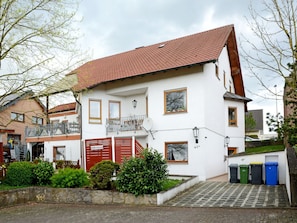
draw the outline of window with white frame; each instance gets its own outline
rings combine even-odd
[[[121,116],[120,112],[121,106],[120,101],[109,101],[109,119],[115,120],[119,120]]]
[[[101,124],[102,122],[102,104],[101,100],[89,99],[89,123],[94,124]]]

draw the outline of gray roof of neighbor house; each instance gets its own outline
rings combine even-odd
[[[34,95],[33,91],[26,91],[24,92],[12,93],[5,96],[0,97],[0,112],[3,111],[9,107],[15,104],[20,100],[27,98],[31,98],[32,100],[36,100],[45,112],[45,107],[41,101],[40,102],[39,98],[32,96]]]
[[[222,27],[199,33],[147,46],[137,48],[133,50],[110,56],[90,61],[79,67],[67,75],[66,78],[76,76],[78,80],[73,85],[71,89],[75,91],[81,91],[92,88],[100,84],[121,79],[144,75],[173,69],[211,62],[217,61],[221,53],[222,49],[226,46],[228,50],[231,72],[235,87],[235,93],[241,96],[245,97],[243,82],[239,58],[235,34],[234,25],[228,25]]]
[[[13,93],[0,97],[0,111],[3,111],[9,107],[17,103],[18,101],[28,97],[32,97],[34,95],[33,91],[27,91],[23,92]],[[44,110],[45,110],[45,108],[44,106],[38,98],[31,98],[37,101]]]

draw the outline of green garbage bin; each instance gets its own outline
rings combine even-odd
[[[249,165],[243,165],[245,164],[241,165],[240,166],[240,183],[243,184],[248,184],[249,176]]]

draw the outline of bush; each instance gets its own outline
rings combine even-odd
[[[111,178],[112,178],[114,172],[115,172],[119,169],[119,165],[118,164],[113,162],[113,161],[108,160],[104,160],[94,165],[90,170],[90,184],[91,188],[96,189],[111,189],[112,187],[112,182]]]
[[[162,155],[155,150],[149,149],[145,149],[139,157],[132,157],[128,160],[124,162],[122,167],[120,171],[117,176],[116,185],[118,190],[122,192],[126,192],[131,193],[137,196],[143,194],[152,194],[160,192],[162,189],[163,182],[167,177],[168,175],[166,162]]]
[[[51,178],[54,172],[54,169],[52,163],[48,162],[45,162],[43,161],[36,164],[33,170],[35,181],[37,185],[47,185],[51,183],[50,177]]]
[[[34,166],[32,163],[25,161],[21,161],[23,162],[14,162],[9,165],[7,169],[5,180],[5,184],[7,184],[11,186],[26,186],[33,185],[34,176],[33,171]]]
[[[89,181],[88,179],[88,175],[84,170],[80,169],[64,168],[66,169],[61,169],[55,174],[50,178],[52,183],[53,188],[54,187],[69,188],[73,188],[82,187],[88,185]]]

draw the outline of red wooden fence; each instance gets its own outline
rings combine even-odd
[[[112,147],[111,138],[104,138],[100,139],[95,139],[87,140],[85,141],[86,147],[86,170],[89,171],[91,167],[97,163],[102,161],[103,160],[112,160]]]
[[[110,138],[103,138],[99,139],[93,139],[87,140],[85,141],[86,153],[86,170],[89,171],[91,167],[97,163],[102,161],[103,160],[112,160],[112,139]],[[129,159],[132,155],[132,140],[131,136],[126,138],[115,138],[115,159],[114,161],[120,164],[125,160],[125,158]],[[136,140],[135,141],[135,155],[137,156],[142,152],[143,148],[140,143]]]

